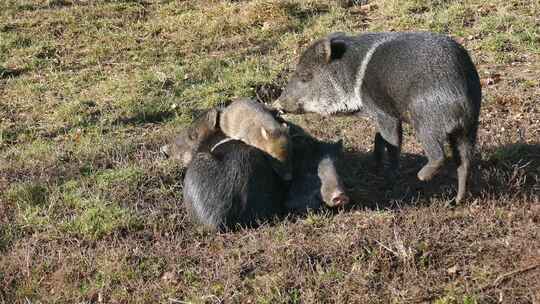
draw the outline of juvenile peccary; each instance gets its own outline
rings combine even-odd
[[[267,220],[284,212],[283,202],[285,198],[287,187],[272,167],[272,161],[269,155],[262,151],[239,140],[227,139],[217,126],[217,118],[219,113],[216,109],[212,109],[198,119],[178,136],[171,147],[171,157],[179,157],[188,160],[183,189],[184,205],[190,217],[207,228],[214,230],[221,230],[233,228],[237,225],[246,226],[253,226],[259,221]]]
[[[293,147],[293,179],[290,186],[288,196],[285,204],[288,210],[302,212],[308,209],[318,209],[325,204],[329,207],[336,207],[345,205],[350,202],[338,171],[339,165],[343,157],[342,144],[341,140],[335,143],[320,141],[308,135],[296,125],[290,124]]]
[[[418,178],[423,181],[430,180],[444,163],[444,143],[449,142],[458,166],[458,190],[456,201],[461,201],[466,193],[466,185],[477,132],[481,98],[480,82],[476,69],[466,50],[451,38],[433,33],[372,33],[351,37],[341,33],[335,33],[313,43],[301,56],[296,70],[274,107],[293,113],[312,112],[323,114],[367,112],[374,118],[378,129],[374,142],[375,163],[380,167],[385,148],[393,171],[397,171],[402,139],[402,121],[410,122],[428,158],[428,162],[418,173]]]
[[[278,174],[286,180],[292,179],[292,172],[291,164],[289,160],[290,155],[288,128],[286,124],[278,122],[265,106],[253,100],[247,98],[243,98],[234,101],[222,110],[220,118],[220,127],[224,134],[231,138],[240,140],[267,153],[275,159],[274,168]]]

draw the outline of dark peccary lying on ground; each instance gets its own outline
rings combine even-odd
[[[221,111],[219,127],[225,135],[231,138],[240,140],[252,146],[256,147],[272,156],[275,161],[273,164],[278,174],[286,180],[290,180],[292,176],[291,164],[289,160],[289,141],[288,128],[286,123],[279,123],[264,105],[249,98],[242,98],[234,101]]]
[[[253,226],[259,221],[267,220],[277,215],[281,215],[285,211],[283,204],[287,188],[284,182],[273,169],[269,157],[263,152],[238,140],[231,140],[218,145],[211,153],[205,152],[200,152],[195,155],[186,172],[184,183],[184,203],[190,215],[200,223],[213,230],[220,230],[234,227],[238,225],[245,226]]]
[[[343,157],[342,144],[341,140],[335,143],[320,141],[306,134],[296,126],[291,125],[291,131],[294,155],[293,158],[293,179],[290,186],[288,196],[285,204],[288,210],[297,212],[301,212],[311,209],[319,209],[325,204],[329,207],[343,206],[350,202],[338,172],[339,164]]]
[[[335,165],[341,156],[341,143],[324,143],[306,135],[297,126],[293,146],[300,153],[292,161],[295,169],[290,187],[278,176],[272,166],[272,160],[268,154],[239,140],[227,139],[215,124],[219,113],[215,108],[196,119],[192,125],[181,132],[170,146],[169,153],[172,158],[191,160],[183,164],[188,166],[184,181],[184,204],[191,217],[204,226],[213,230],[231,228],[237,225],[252,226],[258,222],[283,214],[286,210],[284,202],[291,211],[300,211],[320,208],[325,202],[329,207],[345,205],[348,201]]]
[[[229,139],[217,128],[216,114],[218,110],[213,109],[198,119],[177,138],[171,147],[172,151],[191,161],[185,164],[187,168],[184,180],[184,204],[191,218],[206,227],[213,230],[221,230],[238,226],[253,226],[259,221],[267,220],[284,212],[283,202],[285,198],[287,187],[284,182],[276,173],[272,166],[272,160],[268,154],[239,140]]]
[[[411,123],[428,159],[428,163],[418,172],[418,178],[424,181],[432,179],[444,161],[444,143],[449,143],[458,166],[458,189],[456,201],[461,201],[465,194],[477,132],[481,98],[481,89],[477,71],[466,50],[451,38],[433,33],[372,33],[351,37],[341,33],[335,33],[312,44],[301,56],[297,68],[275,106],[286,112],[298,113],[309,112],[328,114],[364,111],[370,114],[376,122],[378,130],[374,142],[374,157],[379,168],[386,148],[392,171],[397,170],[402,138],[402,121]]]

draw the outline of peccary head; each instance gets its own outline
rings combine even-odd
[[[340,177],[337,171],[335,161],[337,160],[332,158],[328,155],[321,160],[318,165],[318,176],[321,182],[320,196],[322,200],[326,205],[330,207],[343,206],[349,202],[349,197],[345,194],[345,190]],[[341,142],[339,145],[341,150]],[[338,153],[342,153],[340,149]]]
[[[345,193],[344,186],[338,173],[337,166],[339,162],[343,157],[342,142],[340,139],[337,143],[325,143],[320,146],[320,158],[317,165],[317,175],[321,183],[320,193],[320,197],[325,204],[330,207],[342,206],[349,202],[349,198]]]
[[[347,37],[342,33],[335,33],[315,42],[304,51],[300,58],[295,72],[291,77],[283,92],[273,106],[285,112],[292,113],[312,112],[326,115],[348,110],[351,106],[349,101],[354,91],[355,68],[351,66],[356,64],[353,59],[346,56],[350,47]]]
[[[291,155],[291,148],[289,142],[289,133],[287,124],[283,121],[278,128],[272,129],[268,129],[263,126],[261,126],[259,130],[255,130],[255,132],[260,132],[260,136],[254,136],[254,146],[268,153],[273,159],[273,167],[280,176],[286,180],[290,180],[292,177],[292,169],[290,157]]]
[[[297,136],[293,138],[294,148],[294,158],[293,162],[294,170],[294,177],[290,189],[289,196],[286,203],[288,208],[299,210],[310,208],[315,209],[319,208],[323,203],[330,207],[343,206],[349,202],[349,198],[346,193],[345,189],[338,172],[339,163],[343,156],[341,140],[335,143],[322,142],[310,137]]]
[[[175,138],[171,144],[163,147],[162,150],[170,157],[179,161],[186,166],[191,162],[194,154],[204,142],[210,138],[218,129],[217,122],[218,124],[218,110],[214,108],[209,110],[204,114],[197,118],[191,125],[180,132]]]

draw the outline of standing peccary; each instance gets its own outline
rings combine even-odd
[[[253,100],[247,98],[243,98],[234,101],[229,105],[223,109],[220,118],[220,127],[224,134],[231,138],[240,140],[267,153],[275,159],[274,166],[277,173],[286,180],[292,179],[292,172],[291,164],[289,160],[290,155],[288,128],[286,124],[278,122],[265,106]]]
[[[296,132],[292,137],[293,148],[294,152],[293,163],[293,179],[290,186],[288,196],[285,204],[288,210],[302,212],[308,209],[318,209],[325,204],[329,207],[345,206],[349,201],[349,197],[347,196],[337,168],[343,156],[342,149],[342,142],[333,143],[323,142],[316,139],[306,134],[299,134]]]
[[[313,112],[322,114],[349,113],[364,111],[370,114],[376,122],[378,131],[375,136],[374,145],[375,162],[380,166],[385,148],[393,171],[397,170],[402,138],[402,121],[410,122],[428,158],[428,162],[418,173],[418,178],[424,181],[432,179],[444,161],[444,143],[449,142],[458,166],[458,190],[456,201],[461,201],[466,193],[466,185],[477,132],[481,98],[481,87],[476,69],[466,50],[451,38],[433,33],[372,33],[351,37],[341,33],[335,33],[313,43],[301,56],[295,73],[274,106],[288,113]]]

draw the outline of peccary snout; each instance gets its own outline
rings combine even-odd
[[[319,141],[303,132],[300,127],[295,127],[293,138],[294,153],[293,162],[293,177],[286,203],[287,209],[301,212],[311,209],[318,209],[325,205],[329,207],[336,207],[346,205],[350,200],[347,195],[337,168],[339,163],[342,158],[342,141],[335,142],[337,143]]]
[[[333,195],[331,200],[334,206],[343,206],[349,203],[350,200],[348,196],[344,193],[340,191],[336,191]]]
[[[329,155],[321,160],[318,165],[318,174],[321,184],[321,199],[327,206],[332,207],[343,206],[349,202],[349,197],[345,193],[344,187],[336,168],[336,164],[339,160],[340,154],[338,143],[333,147],[334,151]]]

